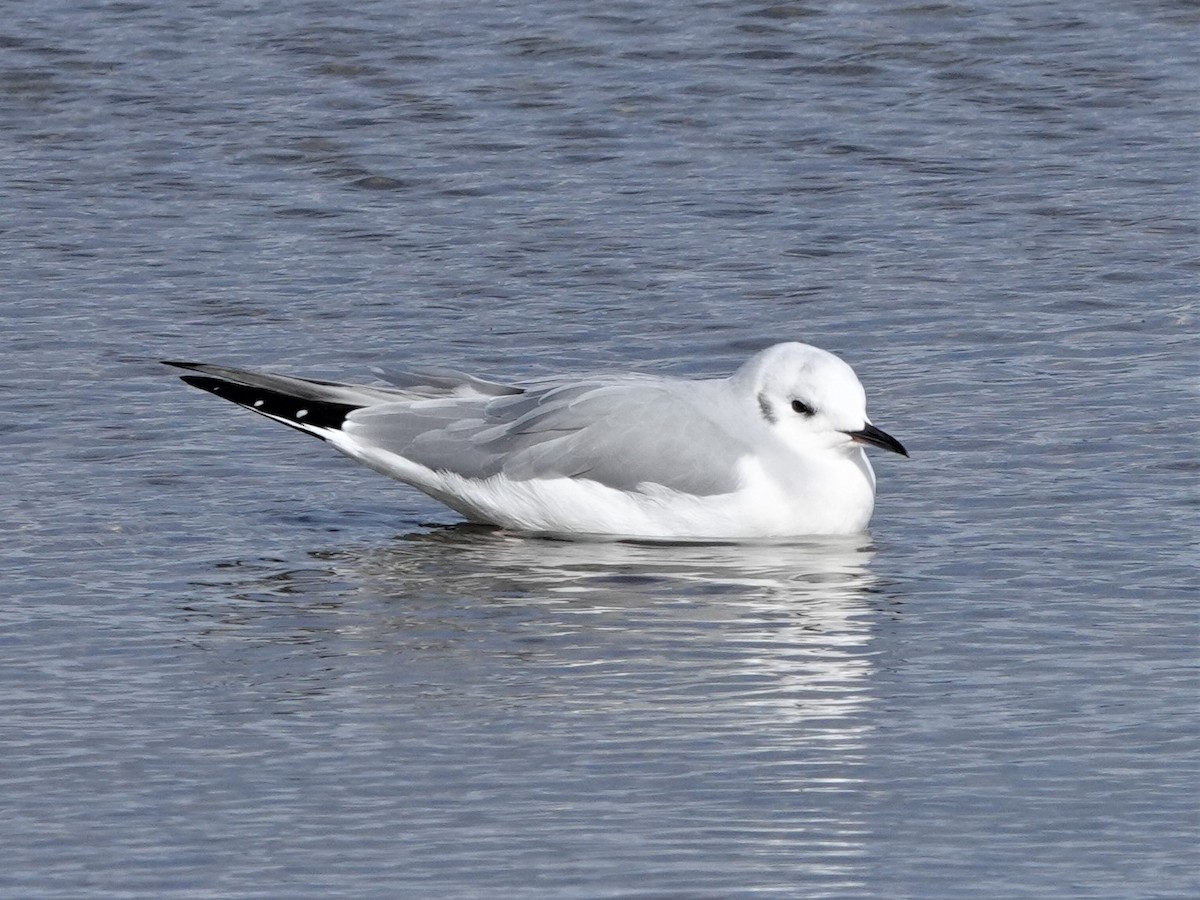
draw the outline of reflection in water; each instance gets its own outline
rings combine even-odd
[[[400,654],[418,664],[470,654],[546,669],[593,671],[619,658],[631,672],[638,668],[637,647],[658,658],[666,651],[680,669],[703,665],[733,686],[757,678],[754,703],[772,705],[783,720],[838,716],[866,702],[861,690],[871,665],[867,654],[875,579],[867,567],[874,553],[866,538],[755,545],[654,544],[552,541],[517,537],[465,524],[403,537],[385,548],[326,550],[310,554],[319,565],[300,568],[269,560],[227,565],[220,585],[231,602],[190,610],[207,621],[202,633],[231,635],[254,643],[311,645],[321,655]]]
[[[402,537],[394,546],[361,554],[348,550],[313,554],[325,560],[356,560],[364,572],[406,594],[432,579],[451,592],[460,578],[471,584],[478,575],[524,590],[587,596],[590,602],[602,604],[606,596],[618,605],[627,605],[629,594],[640,595],[639,584],[655,585],[661,593],[716,595],[730,592],[744,599],[778,598],[782,593],[798,600],[857,593],[869,587],[866,567],[873,553],[865,537],[835,538],[786,543],[734,544],[559,541],[518,537],[480,526],[457,525]]]
[[[666,644],[681,667],[705,663],[728,685],[756,684],[753,697],[732,691],[735,702],[771,706],[782,721],[838,716],[861,705],[871,658],[863,651],[870,637],[870,599],[874,578],[867,567],[874,553],[865,537],[759,545],[656,544],[552,541],[520,538],[472,526],[456,526],[402,539],[394,546],[360,555],[343,551],[320,555],[344,573],[349,563],[357,579],[402,606],[415,597],[432,597],[437,605],[458,608],[463,602],[521,607],[530,617],[520,630],[546,631],[533,639],[562,666],[582,654],[588,667],[598,664],[587,653],[610,654],[627,660],[630,648],[642,646],[659,653]]]
[[[208,601],[204,642],[254,681],[254,703],[287,713],[332,709],[342,730],[381,748],[410,795],[441,798],[402,813],[411,821],[440,821],[456,778],[483,800],[473,814],[521,816],[528,829],[546,828],[559,841],[619,833],[654,835],[627,847],[630,855],[661,853],[662,827],[676,829],[670,843],[695,849],[717,840],[805,851],[805,872],[847,885],[861,883],[867,827],[862,776],[871,669],[869,645],[876,604],[871,547],[865,539],[765,545],[658,545],[536,541],[463,525],[401,538],[388,547],[314,552],[315,565],[301,569],[265,562],[231,567],[225,605]]]

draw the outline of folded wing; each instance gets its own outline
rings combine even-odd
[[[469,479],[502,475],[518,480],[559,477],[589,479],[626,492],[654,490],[654,486],[699,495],[726,493],[738,488],[737,463],[749,450],[744,441],[711,421],[693,397],[676,383],[662,379],[634,379],[589,381],[529,388],[520,393],[486,394],[477,390],[468,395],[374,404],[350,413],[341,429],[356,442],[396,454],[431,469],[453,472]]]
[[[486,381],[448,369],[385,375],[390,385],[359,385],[313,380],[200,363],[171,362],[189,372],[184,381],[276,421],[335,444],[355,456],[354,446],[384,451],[429,469],[479,479],[502,475],[515,480],[561,477],[592,480],[617,490],[651,492],[660,488],[703,496],[730,492],[738,488],[737,462],[751,450],[741,438],[711,420],[698,384],[635,375],[520,387]]]

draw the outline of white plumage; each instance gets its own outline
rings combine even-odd
[[[311,380],[198,363],[168,363],[192,371],[182,380],[318,438],[379,472],[417,487],[472,520],[520,532],[653,539],[745,540],[862,532],[874,506],[875,476],[862,448],[866,443],[908,455],[902,446],[867,420],[863,388],[851,368],[836,356],[809,345],[785,342],[758,353],[727,379],[696,380],[629,374],[554,379],[520,386],[489,382],[446,369],[389,376],[390,385],[355,385]]]

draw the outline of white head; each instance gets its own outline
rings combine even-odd
[[[782,441],[800,452],[828,449],[841,449],[848,453],[856,451],[860,445],[873,445],[908,456],[901,443],[872,425],[867,417],[864,390],[852,368],[839,358],[819,348],[799,343],[781,343],[762,351],[750,359],[732,376],[731,381],[756,407],[757,412]]]

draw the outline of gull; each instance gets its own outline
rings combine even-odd
[[[631,373],[554,378],[516,385],[488,381],[449,369],[432,369],[383,376],[388,384],[364,385],[322,381],[194,362],[166,361],[189,372],[181,380],[268,418],[318,438],[359,463],[419,489],[474,522],[521,533],[558,536],[664,540],[744,541],[858,533],[865,530],[873,511],[876,479],[863,447],[872,446],[909,456],[901,443],[869,422],[863,387],[851,367],[833,353],[791,341],[761,350],[728,377],[699,380]]]

